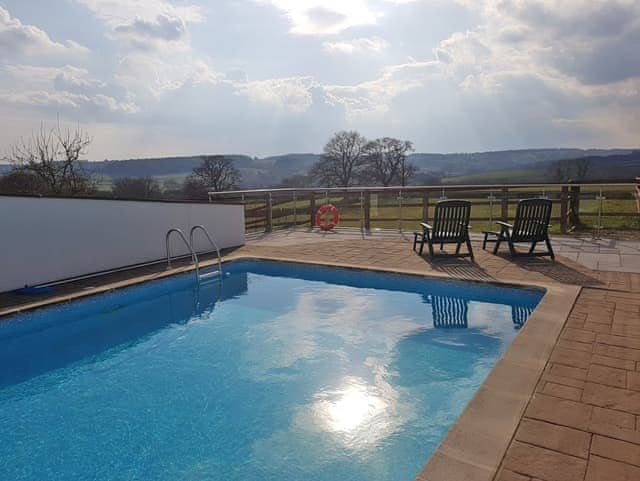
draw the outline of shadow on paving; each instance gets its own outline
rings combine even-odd
[[[557,261],[553,261],[549,259],[517,257],[515,258],[505,255],[497,254],[501,257],[508,260],[523,269],[538,273],[556,282],[575,285],[595,287],[601,287],[606,285],[595,277],[575,269],[567,264]]]

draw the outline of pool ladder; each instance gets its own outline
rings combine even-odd
[[[168,230],[165,238],[167,261],[167,268],[170,269],[171,265],[170,238],[172,233],[176,233],[182,240],[187,247],[195,267],[195,274],[198,282],[202,280],[216,276],[222,277],[222,267],[220,251],[218,246],[206,228],[202,225],[196,225],[191,228],[190,232],[189,241],[182,230],[178,228],[173,228]],[[218,270],[200,275],[200,264],[194,245],[194,234],[196,230],[202,230],[211,245],[217,253],[218,265]]]

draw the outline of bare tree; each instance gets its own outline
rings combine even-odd
[[[240,172],[233,164],[232,160],[222,155],[203,156],[203,161],[201,165],[193,169],[192,177],[191,181],[199,182],[208,188],[217,191],[229,190],[235,188],[240,181],[241,177]]]
[[[354,185],[358,180],[365,161],[364,153],[367,140],[356,131],[342,131],[335,134],[324,147],[324,152],[321,159],[311,167],[309,174],[318,184],[329,187],[333,186],[344,187],[348,187]]]
[[[591,159],[587,158],[578,158],[574,159],[562,159],[556,162],[553,168],[553,174],[556,180],[563,182],[572,181],[580,181],[585,180],[589,172],[591,165]]]
[[[588,158],[579,158],[575,160],[575,172],[578,180],[586,180],[586,178],[591,166],[591,160]]]
[[[12,146],[6,158],[13,164],[15,170],[35,175],[39,179],[43,192],[37,193],[66,194],[79,194],[91,192],[94,187],[89,175],[82,168],[79,162],[80,156],[86,154],[86,149],[91,142],[90,137],[78,127],[74,130],[68,129],[62,129],[58,123],[56,126],[47,130],[42,124],[39,131],[33,133],[30,137],[21,139]]]
[[[397,183],[403,186],[416,174],[417,168],[412,164],[407,162],[407,153],[414,150],[413,145],[410,141],[403,141],[393,138],[386,137],[369,142],[366,147],[366,169],[365,176],[367,180],[387,186]]]

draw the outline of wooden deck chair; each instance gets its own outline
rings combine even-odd
[[[488,242],[496,243],[492,253],[496,254],[502,241],[507,241],[511,255],[516,256],[550,256],[553,260],[555,257],[548,234],[549,222],[551,216],[552,204],[551,200],[540,198],[522,199],[518,204],[513,225],[500,221],[496,222],[501,228],[500,232],[490,231],[484,231],[483,250]],[[531,244],[527,253],[518,253],[515,248],[515,243],[526,243]],[[533,252],[538,242],[545,242],[548,251],[542,252]]]
[[[433,244],[440,244],[441,251],[445,244],[457,244],[455,256],[470,256],[472,260],[474,257],[468,231],[471,208],[471,203],[463,200],[443,200],[436,204],[433,223],[433,226],[426,223],[421,223],[423,230],[422,232],[414,232],[414,239],[413,248],[415,252],[418,243],[420,243],[419,255],[422,255],[424,244],[428,245],[430,257],[434,257],[434,253]],[[467,247],[468,253],[460,254],[460,248],[464,242]]]

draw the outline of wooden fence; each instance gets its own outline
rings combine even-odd
[[[323,204],[331,203],[341,211],[340,224],[367,230],[374,228],[391,228],[403,230],[405,226],[414,229],[417,222],[430,220],[436,201],[456,198],[469,200],[472,204],[472,221],[476,230],[487,227],[495,221],[512,219],[519,199],[535,197],[544,197],[552,200],[554,207],[552,217],[556,232],[566,233],[576,229],[640,229],[640,177],[634,182],[616,183],[560,184],[453,185],[397,187],[306,188],[294,189],[260,189],[209,193],[209,201],[219,203],[239,203],[245,206],[246,232],[264,231],[269,232],[278,228],[299,226],[314,227],[316,210]]]

